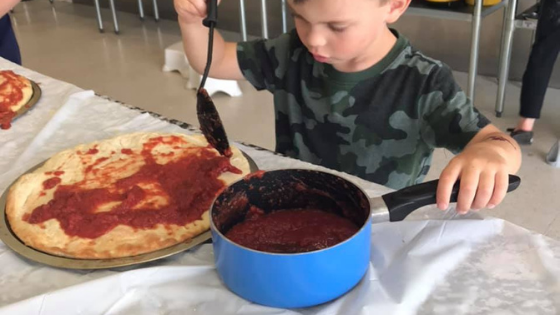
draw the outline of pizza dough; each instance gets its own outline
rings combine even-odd
[[[150,252],[185,241],[208,230],[210,225],[209,212],[211,204],[221,189],[249,173],[249,163],[237,148],[232,147],[233,154],[231,158],[220,156],[216,150],[210,147],[203,136],[189,136],[181,134],[135,133],[84,145],[58,153],[33,172],[22,176],[10,189],[7,199],[6,213],[12,230],[26,245],[51,254],[71,257],[91,259],[125,257]]]
[[[14,73],[13,71],[6,70],[4,71],[0,71],[0,129],[7,129],[10,127],[11,121],[18,111],[29,102],[33,94],[31,83],[28,79]]]

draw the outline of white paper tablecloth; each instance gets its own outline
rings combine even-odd
[[[74,271],[53,268],[21,258],[0,242],[0,314],[267,314],[527,314],[560,314],[560,243],[502,220],[475,216],[459,217],[453,211],[442,212],[429,207],[420,211],[404,222],[376,224],[373,228],[371,265],[367,275],[358,286],[342,298],[327,304],[303,310],[281,310],[254,305],[229,292],[221,283],[214,268],[212,246],[207,244],[163,260],[133,267],[99,271]],[[14,122],[11,130],[0,130],[0,193],[5,190],[23,172],[61,150],[83,143],[136,131],[168,131],[189,133],[193,132],[153,116],[97,96],[93,93],[33,72],[0,59],[0,69],[11,69],[39,83],[44,94],[34,109]],[[312,165],[239,144],[257,163],[261,169],[298,168],[319,168]],[[346,175],[342,175],[361,186],[372,197],[388,192],[387,188]]]

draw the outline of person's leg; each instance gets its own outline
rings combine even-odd
[[[536,40],[533,46],[524,76],[521,94],[521,105],[520,114],[522,117],[536,119],[540,118],[540,114],[548,85],[560,48],[560,1],[552,0],[546,0],[544,1],[538,26]]]
[[[19,47],[14,33],[12,28],[11,21],[7,13],[4,17],[0,18],[0,57],[4,58],[13,62],[21,65],[21,57]]]
[[[532,50],[530,58],[523,79],[520,102],[520,115],[522,118],[516,128],[520,130],[531,131],[536,119],[540,118],[542,108],[548,86],[554,67],[557,57],[560,52],[560,29],[535,44]]]
[[[531,132],[536,119],[540,118],[540,115],[546,92],[556,59],[560,51],[560,0],[543,0],[540,13],[536,36],[536,40],[532,48],[530,57],[524,74],[520,102],[520,113],[521,119],[512,134],[520,143],[529,144],[532,140],[532,133],[524,134],[522,132]]]

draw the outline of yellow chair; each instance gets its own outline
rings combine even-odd
[[[500,3],[502,1],[500,0],[483,0],[483,6],[492,6]],[[476,5],[475,4],[475,0],[465,0],[466,3],[472,6]]]

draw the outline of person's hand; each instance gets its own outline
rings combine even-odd
[[[463,152],[452,159],[448,165],[443,171],[440,177],[437,194],[437,205],[439,209],[446,210],[449,206],[450,197],[452,188],[456,181],[460,179],[460,189],[456,209],[458,213],[463,214],[467,213],[471,209],[475,211],[485,208],[491,209],[501,203],[507,192],[509,181],[509,167],[507,159],[507,152],[500,147],[492,146],[488,146],[488,142],[482,142],[467,146]]]
[[[21,0],[4,0],[0,1],[0,17],[1,19],[4,15],[9,13],[20,1]]]
[[[207,0],[174,0],[174,6],[177,13],[181,22],[189,24],[192,23],[200,23],[207,15]],[[218,0],[219,4],[220,0]]]

